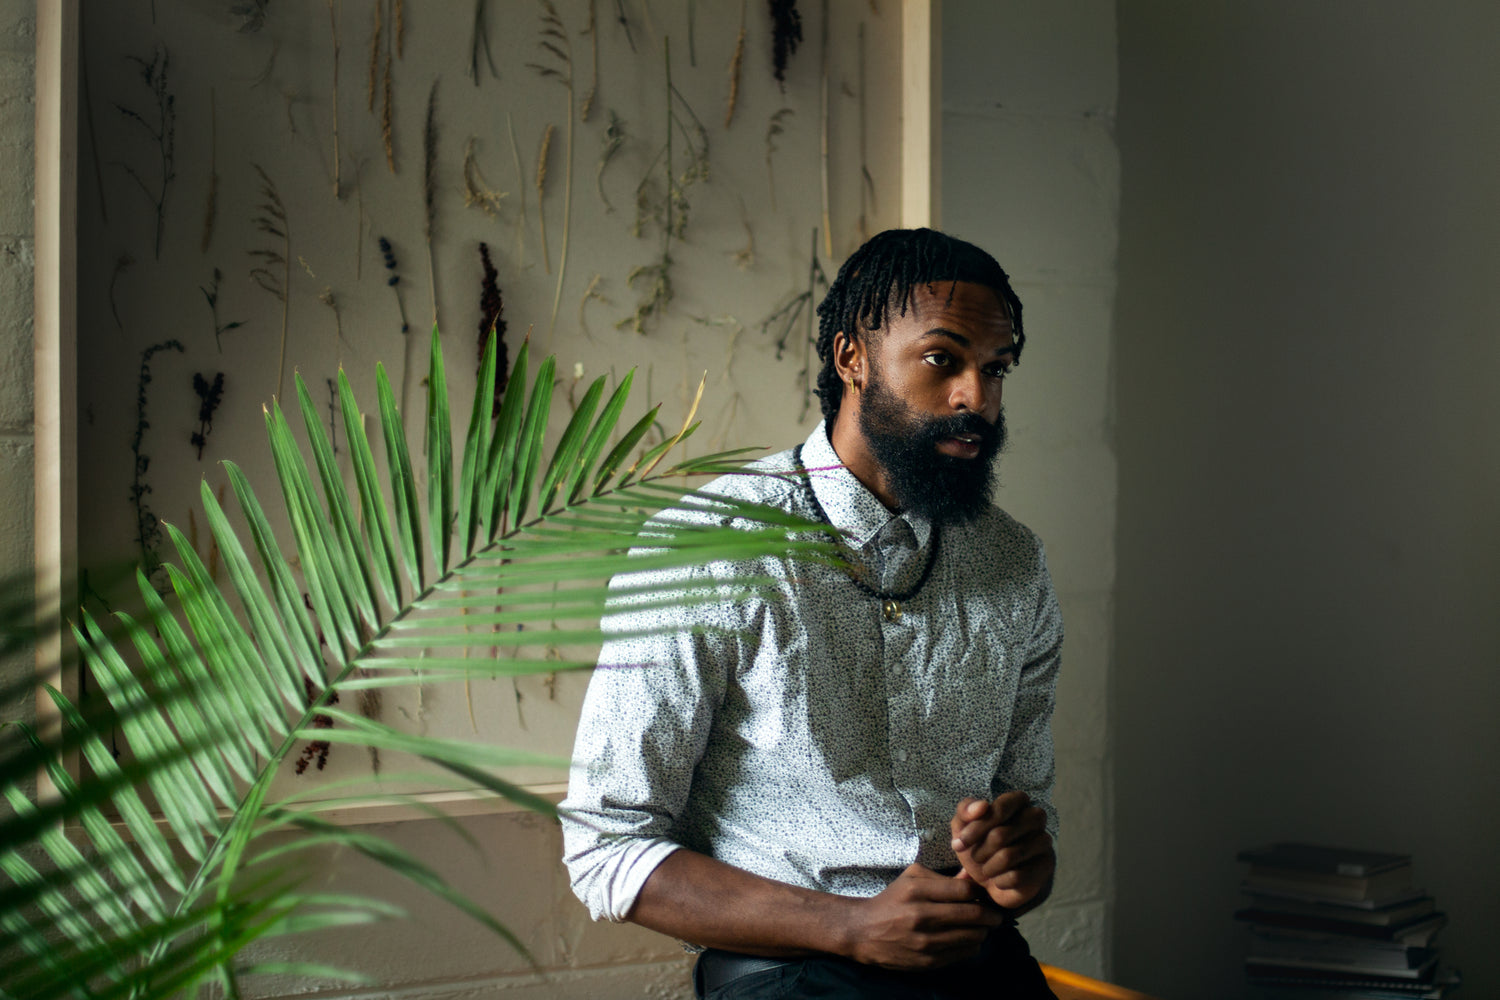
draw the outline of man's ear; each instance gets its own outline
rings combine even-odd
[[[865,343],[849,336],[846,332],[841,331],[835,334],[833,349],[833,359],[835,369],[845,386],[858,390],[862,389],[868,374],[868,366]]]

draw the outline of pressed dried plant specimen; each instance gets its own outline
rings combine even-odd
[[[765,138],[765,159],[767,170],[770,206],[772,211],[776,211],[776,198],[774,176],[773,156],[780,149],[775,140],[785,132],[786,119],[795,114],[794,109],[785,105],[769,117]]]
[[[581,34],[589,36],[591,51],[591,78],[590,87],[580,103],[579,120],[585,123],[589,121],[597,95],[599,82],[599,40],[596,11],[596,0],[589,0],[587,26]]]
[[[829,281],[818,260],[818,233],[816,229],[812,230],[807,288],[794,294],[781,306],[765,317],[760,324],[760,330],[764,335],[776,330],[775,357],[778,361],[784,357],[800,319],[806,319],[801,345],[803,366],[796,376],[803,393],[803,401],[800,419],[805,419],[813,397],[811,354],[816,338],[816,311],[814,306],[821,288],[826,289]]]
[[[332,135],[334,184],[334,195],[336,200],[342,198],[341,181],[341,163],[339,143],[338,92],[340,49],[338,35],[338,20],[335,0],[326,0],[330,23],[332,46],[332,91],[331,95],[332,113]]]
[[[470,46],[470,60],[468,74],[476,87],[480,84],[481,77],[480,66],[480,54],[482,49],[485,62],[492,78],[498,79],[500,75],[496,66],[492,53],[487,22],[487,0],[474,0],[474,12],[472,23]]]
[[[142,351],[138,370],[136,424],[131,443],[133,462],[133,479],[129,494],[136,513],[136,540],[141,558],[141,570],[159,593],[167,586],[159,553],[163,537],[160,519],[152,512],[147,498],[153,491],[147,480],[151,460],[143,448],[145,433],[150,427],[148,419],[148,388],[152,381],[151,363],[154,356],[163,351],[185,352],[183,345],[177,339],[170,339],[149,346]]]
[[[794,54],[803,37],[801,19],[795,0],[769,0],[773,31],[773,76],[785,93],[785,75],[790,55]]]
[[[478,208],[491,218],[498,217],[501,201],[507,196],[507,192],[499,192],[490,187],[479,166],[475,152],[477,137],[471,135],[466,140],[462,171],[464,183],[464,202],[466,207]]]
[[[728,70],[729,81],[728,96],[724,124],[726,129],[732,124],[738,101],[746,39],[746,11],[748,0],[741,0],[739,27],[735,46]]]
[[[165,47],[159,45],[150,61],[134,56],[129,57],[150,92],[152,103],[145,113],[116,102],[115,106],[122,115],[141,129],[155,146],[158,164],[150,183],[135,167],[127,163],[120,165],[137,184],[153,209],[155,224],[155,258],[160,258],[165,207],[169,186],[175,178],[175,96],[168,87],[169,53]]]
[[[438,327],[438,303],[435,284],[434,242],[436,227],[436,179],[438,136],[436,106],[438,81],[435,77],[430,88],[424,131],[424,239],[426,244],[429,267],[429,278],[432,306],[432,326]]]
[[[540,39],[538,45],[543,52],[543,62],[527,64],[542,77],[555,80],[562,85],[566,93],[566,127],[564,143],[564,177],[562,238],[553,304],[548,325],[548,336],[550,340],[556,323],[566,271],[571,223],[571,198],[573,183],[574,114],[574,65],[570,39],[553,3],[549,0],[542,0]],[[544,155],[538,171],[539,217],[546,218],[541,202],[545,161]],[[544,258],[546,257],[544,236]]]
[[[549,123],[544,130],[539,147],[537,166],[535,174],[535,184],[537,195],[540,238],[545,271],[550,274],[550,258],[547,240],[544,200],[549,171],[548,167],[553,140],[556,130],[554,124]]]
[[[224,389],[224,373],[218,371],[211,382],[201,373],[193,373],[193,389],[199,399],[198,428],[191,436],[190,441],[197,449],[197,457],[201,462],[208,435],[212,429],[213,415],[221,403]]]
[[[208,287],[199,286],[199,290],[203,294],[211,312],[213,322],[216,347],[222,354],[222,334],[231,330],[239,328],[244,324],[240,321],[233,321],[226,323],[221,323],[218,311],[218,304],[219,288],[222,278],[222,273],[219,268],[215,267]]]
[[[607,212],[613,213],[614,209],[605,192],[602,180],[605,170],[623,145],[626,135],[624,123],[611,108],[608,113],[609,121],[602,139],[602,148],[596,170],[596,187],[598,195]]]
[[[480,313],[477,346],[481,365],[491,337],[495,337],[496,379],[492,410],[492,416],[498,416],[505,383],[509,373],[508,350],[503,338],[507,325],[503,315],[503,298],[498,285],[498,272],[492,261],[488,244],[481,241],[479,249],[483,273],[481,282]]]
[[[408,386],[406,357],[410,351],[410,329],[401,289],[398,265],[393,246],[387,238],[383,236],[378,239],[384,266],[388,273],[387,284],[392,289],[397,302],[404,342],[402,366],[400,374],[401,396],[401,409],[403,413],[407,412]]]
[[[288,324],[291,255],[288,220],[285,207],[272,180],[258,164],[253,166],[261,182],[260,194],[263,200],[253,221],[257,231],[281,240],[281,249],[262,248],[246,251],[250,256],[260,262],[251,268],[249,275],[262,289],[276,297],[282,305],[281,328],[276,396],[279,400],[283,390]]]
[[[633,314],[617,323],[617,327],[630,326],[635,332],[645,334],[647,318],[661,318],[674,296],[670,273],[672,265],[671,241],[684,239],[691,207],[687,192],[694,184],[709,179],[708,133],[683,96],[671,82],[670,38],[664,38],[666,142],[651,166],[663,164],[664,194],[658,204],[651,195],[651,173],[643,178],[636,192],[637,214],[633,231],[639,237],[647,221],[655,220],[661,227],[662,248],[659,258],[651,264],[637,266],[627,274],[627,285],[642,287],[642,295]],[[681,133],[687,148],[686,166],[679,175],[675,169],[673,133]]]
[[[516,229],[517,241],[517,267],[525,267],[524,239],[527,226],[526,205],[526,179],[514,128],[512,114],[506,113],[507,128],[516,176],[519,206],[519,216]]]

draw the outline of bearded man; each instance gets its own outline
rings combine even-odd
[[[1051,719],[1063,631],[1039,539],[991,503],[994,460],[1003,443],[1002,388],[1024,345],[1020,303],[996,260],[973,245],[930,230],[893,230],[876,235],[845,262],[819,309],[820,396],[825,418],[803,444],[706,488],[828,522],[841,533],[848,566],[792,565],[773,559],[718,564],[680,575],[685,587],[736,577],[769,577],[777,585],[749,600],[631,609],[623,595],[605,626],[611,632],[584,704],[564,811],[565,857],[575,890],[596,919],[630,920],[702,948],[694,973],[698,997],[1024,998],[1053,997],[1016,927],[1016,918],[1046,899],[1055,871]],[[672,630],[649,639],[626,635],[665,625]],[[678,510],[688,520],[712,519],[711,512]]]

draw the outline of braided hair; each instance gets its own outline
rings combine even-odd
[[[856,341],[883,328],[892,307],[905,316],[915,287],[936,282],[967,282],[989,287],[1006,307],[1014,335],[1014,358],[1018,361],[1025,340],[1021,320],[1022,307],[1003,269],[989,253],[969,243],[928,228],[905,230],[887,230],[872,237],[844,262],[817,311],[820,319],[816,348],[822,364],[816,387],[824,417],[831,421],[840,408],[844,387],[834,367],[834,339],[840,331]]]

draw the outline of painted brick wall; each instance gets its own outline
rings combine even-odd
[[[1113,441],[1113,329],[1120,167],[1113,131],[1116,100],[1115,9],[1110,0],[1028,0],[998,4],[977,0],[945,0],[943,47],[942,227],[990,250],[1011,275],[1024,306],[1028,342],[1023,363],[1006,384],[1006,413],[1012,444],[1001,460],[1000,505],[1042,535],[1064,615],[1066,636],[1054,726],[1058,763],[1056,801],[1060,811],[1059,874],[1053,898],[1021,926],[1039,959],[1095,976],[1106,974],[1111,845],[1107,707],[1112,648],[1116,464]]]

